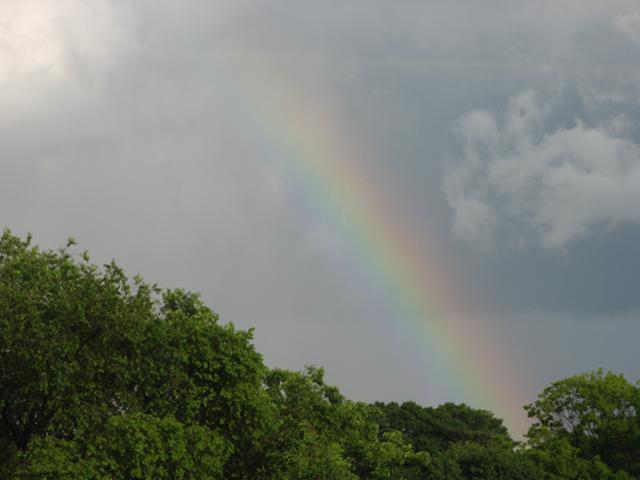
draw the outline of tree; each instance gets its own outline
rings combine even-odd
[[[113,262],[101,268],[91,264],[88,254],[75,255],[69,249],[73,242],[56,251],[43,251],[32,245],[30,237],[22,240],[6,230],[0,238],[0,443],[3,447],[0,470],[4,478],[34,465],[32,458],[52,459],[79,458],[125,459],[99,439],[114,438],[114,431],[127,431],[132,437],[123,436],[121,448],[161,452],[164,448],[155,439],[162,438],[162,444],[189,445],[195,437],[222,439],[224,447],[216,448],[220,458],[205,463],[213,468],[210,477],[214,479],[223,465],[225,478],[247,478],[265,462],[260,439],[270,420],[271,405],[262,384],[267,370],[251,343],[251,332],[236,331],[232,325],[220,325],[218,318],[195,294],[178,290],[161,290],[137,278],[131,279]],[[80,440],[91,439],[100,447],[91,452],[79,448]],[[165,464],[153,466],[170,472],[170,456],[159,456]]]
[[[155,317],[134,368],[137,373],[127,388],[135,392],[142,411],[161,416],[171,416],[188,425],[198,424],[218,432],[235,447],[225,467],[226,478],[242,478],[250,472],[254,475],[264,466],[265,458],[263,437],[272,420],[273,408],[263,387],[267,370],[260,357],[251,344],[252,332],[237,331],[232,324],[221,325],[217,316],[202,301],[198,295],[178,289],[164,291]]]
[[[541,473],[539,478],[546,480],[628,480],[632,478],[625,472],[621,470],[614,473],[598,456],[589,459],[581,458],[579,450],[571,445],[567,439],[561,438],[555,438],[546,440],[544,445],[526,449],[520,452],[521,456],[528,458],[538,467]]]
[[[73,242],[56,251],[44,251],[5,230],[0,239],[0,479],[137,479],[367,480],[474,479],[481,480],[627,480],[640,477],[640,389],[619,376],[599,370],[553,383],[526,410],[536,421],[529,430],[526,446],[515,446],[502,422],[489,412],[449,403],[433,408],[409,402],[371,405],[346,399],[335,386],[326,384],[322,368],[308,367],[301,372],[267,368],[252,343],[252,331],[236,330],[232,324],[223,324],[197,294],[178,289],[161,290],[137,277],[131,279],[113,262],[101,267],[92,264],[87,253],[72,253]]]
[[[375,404],[381,409],[382,415],[378,420],[383,431],[391,431],[396,430],[402,432],[417,451],[423,450],[435,453],[443,452],[453,444],[460,442],[473,442],[482,445],[499,445],[509,449],[513,448],[513,443],[502,421],[486,410],[473,409],[463,404],[446,403],[437,407],[424,407],[412,402],[405,402],[400,405],[394,402],[386,404],[379,403]]]
[[[537,419],[527,434],[530,445],[540,449],[555,448],[558,441],[565,441],[576,450],[579,457],[587,460],[600,459],[614,471],[623,470],[634,476],[640,475],[640,390],[626,380],[623,376],[600,370],[575,376],[553,383],[540,394],[537,401],[525,407],[530,417]]]
[[[489,446],[471,442],[460,442],[451,445],[448,449],[436,458],[429,471],[428,478],[435,480],[538,480],[543,477],[542,470],[530,458],[508,449],[498,446]]]
[[[17,449],[24,450],[33,436],[53,433],[67,438],[88,429],[103,418],[120,411],[129,401],[130,392],[126,388],[131,381],[130,359],[136,352],[136,345],[141,345],[146,324],[152,317],[151,288],[139,282],[132,286],[121,270],[113,263],[99,269],[89,263],[86,255],[79,264],[66,249],[44,252],[30,245],[30,238],[22,240],[5,231],[0,240],[0,385],[0,423],[3,437],[10,440]]]
[[[232,447],[219,434],[198,425],[187,426],[170,417],[162,418],[138,414],[111,417],[99,432],[93,432],[90,438],[65,440],[51,436],[43,437],[31,442],[29,449],[19,455],[15,479],[47,478],[65,480],[83,479],[152,480],[223,479],[223,469]]]
[[[350,462],[344,458],[344,452],[335,427],[336,411],[345,400],[336,388],[326,385],[323,378],[323,370],[308,366],[303,372],[293,372],[281,369],[270,370],[265,379],[265,388],[275,408],[269,439],[268,449],[269,455],[268,469],[273,478],[292,479],[306,479],[325,478],[350,480],[355,479]]]
[[[277,457],[280,462],[281,478],[297,479],[302,478],[351,479],[358,478],[376,480],[405,478],[401,472],[405,465],[425,465],[431,459],[425,452],[414,453],[412,447],[399,432],[388,432],[381,435],[376,420],[379,413],[375,407],[362,403],[352,402],[344,398],[336,387],[325,384],[322,369],[307,367],[302,373],[277,369],[270,372],[266,380],[267,389],[278,409],[277,426],[273,436],[275,444],[271,452],[287,452]]]

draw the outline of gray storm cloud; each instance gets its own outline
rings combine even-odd
[[[268,65],[295,95],[321,104],[336,122],[327,126],[366,153],[352,161],[364,175],[382,179],[389,210],[406,218],[429,251],[449,266],[462,300],[503,321],[500,326],[517,356],[533,370],[521,375],[530,386],[522,405],[553,377],[536,363],[543,348],[550,364],[567,363],[566,344],[575,343],[566,374],[592,365],[592,339],[603,338],[600,366],[627,369],[630,378],[638,377],[632,340],[638,337],[640,262],[638,139],[640,122],[639,17],[637,0],[542,0],[534,2],[420,1],[188,0],[184,2],[161,0],[0,0],[0,224],[22,234],[30,231],[41,246],[55,248],[72,235],[101,262],[115,258],[126,270],[162,284],[198,290],[224,320],[256,329],[256,344],[269,364],[298,369],[308,362],[326,366],[328,377],[353,398],[367,400],[466,401],[425,380],[431,365],[422,364],[424,345],[385,308],[384,299],[366,291],[368,279],[348,269],[349,239],[314,211],[313,200],[284,165],[289,160],[267,120],[256,122],[250,99],[255,94],[271,99],[270,82],[255,82],[256,92],[243,91],[243,76],[263,78],[259,65]],[[548,249],[501,249],[491,256],[451,240],[451,221],[458,235],[481,245],[536,244]],[[574,85],[578,94],[552,94],[562,84]],[[588,317],[603,330],[579,328]],[[443,180],[442,159],[454,157]],[[558,263],[557,249],[570,253]]]
[[[598,124],[590,125],[576,117],[573,127],[554,126],[555,104],[552,98],[544,103],[533,91],[525,91],[511,98],[504,114],[499,116],[487,111],[472,111],[461,117],[456,128],[464,144],[464,159],[449,171],[444,181],[444,188],[449,202],[455,213],[454,230],[456,234],[485,246],[494,240],[497,232],[508,232],[516,243],[540,242],[545,248],[560,248],[592,230],[600,231],[625,223],[640,223],[640,147],[630,135],[634,126],[629,118],[623,115],[608,118]]]

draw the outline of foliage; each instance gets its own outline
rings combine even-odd
[[[403,433],[416,449],[439,453],[444,451],[452,445],[459,442],[473,442],[482,445],[500,445],[510,448],[513,444],[503,423],[488,411],[473,409],[465,405],[459,405],[448,403],[435,407],[423,407],[413,402],[405,402],[400,405],[394,402],[386,404],[378,403],[383,413],[379,421],[383,430],[397,430]]]
[[[478,480],[537,480],[541,478],[541,472],[535,463],[530,459],[518,454],[511,449],[495,446],[488,446],[470,442],[460,442],[453,445],[440,456],[431,469],[430,479],[461,480],[465,479]]]
[[[42,252],[30,245],[30,239],[22,240],[5,232],[0,241],[0,367],[2,426],[17,448],[24,450],[33,436],[56,432],[64,436],[89,429],[103,418],[119,411],[130,395],[127,385],[130,380],[129,358],[136,352],[136,344],[140,344],[148,316],[151,289],[141,283],[132,288],[121,270],[114,263],[99,269],[85,261],[77,264],[68,251]]]
[[[31,237],[22,239],[5,230],[0,239],[0,479],[114,479],[389,480],[507,480],[627,480],[640,477],[640,389],[618,375],[596,371],[552,383],[526,410],[536,420],[529,431],[527,445],[515,445],[501,421],[488,411],[448,403],[437,407],[423,407],[413,402],[367,404],[348,400],[333,386],[326,384],[322,368],[308,367],[300,372],[267,368],[252,344],[252,331],[236,330],[232,324],[223,324],[197,294],[177,289],[162,290],[138,277],[130,278],[113,262],[98,268],[85,253],[73,253],[75,241],[58,250],[44,251],[31,244]]]
[[[57,251],[42,251],[31,245],[30,238],[20,239],[5,231],[0,240],[0,443],[8,445],[4,469],[38,455],[50,456],[52,461],[80,455],[74,443],[86,438],[100,439],[98,432],[109,432],[109,428],[140,427],[143,436],[158,428],[170,417],[183,426],[185,434],[192,435],[196,426],[209,430],[209,436],[219,435],[229,443],[231,450],[219,449],[221,461],[231,455],[224,465],[226,478],[241,478],[261,460],[259,448],[262,426],[268,422],[269,403],[261,385],[266,371],[261,358],[250,343],[252,332],[238,332],[230,325],[219,325],[217,316],[203,304],[197,295],[177,290],[162,291],[138,278],[132,280],[113,262],[101,268],[91,264],[87,254],[74,255],[68,249],[73,243]],[[113,452],[98,450],[108,458]]]
[[[543,474],[539,477],[545,480],[624,480],[632,478],[624,470],[613,473],[609,466],[602,462],[598,455],[590,459],[582,459],[580,450],[572,446],[567,439],[551,439],[542,447],[532,448],[524,451],[523,455],[531,459],[540,469]]]
[[[624,376],[598,370],[599,371],[578,375],[553,383],[540,394],[537,401],[525,407],[529,415],[537,419],[528,432],[529,443],[539,449],[557,448],[558,441],[565,441],[578,452],[577,456],[588,460],[599,459],[614,470],[624,470],[632,475],[640,476],[640,390],[625,380]]]
[[[398,469],[407,463],[428,463],[428,454],[415,455],[411,446],[399,432],[391,432],[381,435],[375,419],[378,412],[375,407],[346,400],[335,387],[324,384],[324,370],[308,366],[303,372],[299,373],[278,369],[272,370],[267,377],[266,383],[267,389],[278,408],[278,427],[275,432],[276,450],[288,452],[284,458],[288,464],[280,468],[286,473],[281,478],[301,478],[299,465],[307,465],[306,472],[317,472],[315,478],[354,478],[379,479],[397,478]],[[334,473],[330,475],[325,471],[319,471],[318,461],[324,457],[323,466]],[[293,477],[289,465],[295,465]]]
[[[88,479],[153,479],[180,480],[205,478],[222,479],[223,468],[230,451],[230,445],[219,435],[204,427],[196,425],[186,427],[175,419],[134,414],[126,416],[115,416],[110,418],[102,431],[95,433],[91,439],[64,440],[50,436],[34,439],[26,452],[20,454],[15,478]]]

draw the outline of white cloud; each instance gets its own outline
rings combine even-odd
[[[457,121],[457,130],[464,143],[465,151],[463,161],[453,166],[445,177],[444,187],[447,198],[455,213],[454,231],[458,235],[485,246],[500,233],[521,244],[523,240],[539,242],[546,248],[561,248],[592,230],[624,223],[640,223],[640,146],[631,138],[632,124],[628,117],[621,115],[594,125],[588,125],[578,118],[572,126],[553,128],[552,119],[555,114],[555,101],[541,102],[533,91],[526,91],[512,98],[504,115],[499,119],[492,113],[480,111],[469,112]]]
[[[130,13],[125,7],[107,0],[63,0],[59,2],[52,2],[45,0],[9,0],[0,4],[0,80],[4,82],[36,74],[43,74],[56,79],[69,74],[70,70],[80,65],[93,68],[101,68],[108,67],[125,47],[130,31]]]
[[[132,50],[134,29],[132,13],[123,3],[106,0],[62,0],[54,2],[47,0],[6,0],[0,3],[0,91],[0,107],[7,117],[17,120],[23,114],[43,109],[53,97],[77,97],[80,90],[88,90],[92,83],[104,81],[105,74],[116,67],[122,56]]]
[[[636,45],[640,45],[640,11],[636,11],[630,13],[614,16],[613,23],[614,28],[623,34]]]

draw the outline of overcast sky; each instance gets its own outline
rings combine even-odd
[[[637,349],[640,327],[640,14],[637,1],[486,1],[482,2],[241,0],[134,1],[106,0],[0,0],[0,224],[20,234],[32,232],[40,246],[57,247],[71,235],[100,262],[114,258],[129,271],[161,285],[196,289],[222,318],[242,328],[255,327],[255,343],[269,365],[298,369],[309,363],[325,366],[328,379],[357,400],[415,400],[426,405],[449,400],[494,409],[519,434],[525,420],[492,404],[479,404],[439,383],[424,360],[426,346],[367,276],[349,256],[366,245],[357,243],[323,214],[318,198],[292,170],[277,137],[289,134],[273,119],[255,114],[256,102],[285,97],[295,105],[282,113],[322,111],[320,129],[352,147],[351,166],[372,184],[394,216],[412,225],[412,241],[446,266],[453,296],[487,329],[500,332],[494,345],[517,370],[519,385],[509,401],[525,404],[551,381],[599,367],[625,373],[633,382],[640,377]]]

